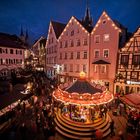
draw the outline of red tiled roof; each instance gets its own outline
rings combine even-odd
[[[61,23],[53,21],[51,21],[52,25],[54,29],[55,35],[56,33],[56,35],[57,40],[64,29],[66,25],[66,24]]]
[[[20,39],[20,37],[19,39],[16,35],[12,35],[4,33],[0,33],[0,46],[2,47],[17,48],[22,49],[26,49],[23,47],[23,43]]]

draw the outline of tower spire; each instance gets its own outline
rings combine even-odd
[[[26,40],[28,39],[28,30],[26,29],[25,41]]]
[[[90,14],[89,4],[89,0],[86,0],[86,8],[85,15],[82,21],[83,21],[83,23],[87,26],[92,26],[93,22],[92,24],[92,18]]]
[[[24,36],[23,29],[21,25],[21,29],[20,36]]]
[[[85,19],[87,18],[88,20],[90,17],[89,4],[89,0],[86,0],[86,6]]]

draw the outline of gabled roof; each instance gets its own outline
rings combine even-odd
[[[37,39],[33,45],[34,48],[40,41],[41,43],[42,39],[45,43],[46,37],[45,39],[42,35],[38,40]]]
[[[117,27],[123,30],[123,29],[126,30],[127,28],[118,21],[117,20],[113,20],[113,21]]]
[[[120,49],[122,50],[120,51],[127,51],[130,52],[128,51],[133,52],[140,52],[140,45],[139,47],[140,41],[140,27],[137,28],[137,29],[132,35],[126,43],[124,47]]]
[[[106,11],[103,11],[97,22],[94,27],[92,31],[92,35],[96,29],[99,25],[101,21],[99,20],[104,16],[107,20],[112,22],[112,27],[114,27],[115,31],[117,29],[120,33],[121,31],[121,27],[120,29],[121,25],[122,24],[118,24],[120,23],[116,21],[116,23],[113,21],[107,13]],[[123,26],[122,25],[122,27],[123,27]]]
[[[11,35],[6,33],[0,33],[0,46],[3,47],[1,46],[5,47],[14,48],[25,49],[25,47],[23,47],[24,43],[22,42],[20,38],[15,35]]]
[[[67,24],[59,23],[61,22],[51,21],[55,34],[57,39],[58,39],[60,35],[63,31],[66,25]]]
[[[103,60],[99,60],[92,62],[92,64],[110,64],[110,63]]]

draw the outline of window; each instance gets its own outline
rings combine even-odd
[[[53,42],[53,37],[52,39],[52,44]]]
[[[74,45],[74,44],[73,40],[70,40],[70,47],[73,47]]]
[[[68,42],[66,40],[65,42],[65,48],[69,47],[68,46]]]
[[[133,79],[137,79],[138,77],[138,73],[136,72],[132,72],[131,75],[132,80]]]
[[[48,59],[47,57],[46,62],[48,65]]]
[[[67,59],[67,53],[65,53],[65,57],[63,58]]]
[[[2,53],[2,48],[0,48],[0,53]]]
[[[96,74],[98,70],[96,69],[98,69],[98,65],[95,65],[94,70],[94,71]]]
[[[109,50],[107,48],[105,51],[104,49],[104,54],[103,54],[105,58],[108,58],[109,56]]]
[[[67,72],[67,66],[68,65],[64,64],[64,72]]]
[[[132,64],[135,65],[140,65],[140,55],[133,55]]]
[[[48,42],[50,45],[51,42],[49,38]]]
[[[99,52],[100,54],[99,50],[94,50],[94,58],[99,58],[100,55]]]
[[[104,18],[102,21],[102,24],[106,24],[106,20]]]
[[[60,60],[62,60],[62,53],[60,53]]]
[[[77,39],[77,46],[80,46],[81,42],[80,44],[80,39]]]
[[[79,68],[79,64],[77,64],[76,67],[76,72],[79,72],[80,66]]]
[[[71,31],[71,36],[75,35],[74,34],[74,30]]]
[[[96,44],[100,43],[100,35],[95,35],[95,38],[94,36],[95,43],[98,43]]]
[[[101,73],[106,73],[106,67],[107,66],[103,65],[101,67]]]
[[[87,39],[84,39],[83,44],[85,47],[87,44]]]
[[[83,64],[83,72],[87,73],[86,72],[86,66],[87,65]]]
[[[22,55],[22,50],[20,50],[20,54]]]
[[[13,63],[15,64],[15,59],[13,59]]]
[[[122,55],[121,58],[121,64],[127,66],[128,66],[129,56],[130,55]]]
[[[106,42],[110,40],[110,35],[108,34],[104,34],[103,39],[104,42]]]
[[[55,44],[54,49],[54,53],[58,52],[57,51],[57,46]]]
[[[79,29],[77,29],[77,33],[79,33]]]
[[[87,51],[84,51],[84,54],[83,59],[87,59]]]
[[[6,59],[6,64],[8,64],[8,59]]]
[[[70,57],[70,59],[73,59],[73,52],[71,52]]]
[[[73,72],[73,64],[70,64],[70,72]]]
[[[13,49],[10,49],[10,54],[13,54]]]
[[[20,59],[20,64],[22,64],[22,59]]]
[[[8,52],[7,47],[5,50],[7,55]]]
[[[18,50],[16,50],[16,54],[18,54]]]
[[[80,52],[77,52],[77,59],[80,59]]]
[[[62,48],[62,40],[60,43],[60,48]]]
[[[3,63],[3,59],[0,59],[1,63],[2,66]]]

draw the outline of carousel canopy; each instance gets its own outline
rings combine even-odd
[[[73,83],[70,87],[69,87],[64,90],[70,93],[72,93],[76,92],[80,94],[87,93],[93,94],[98,92],[102,93],[103,91],[102,90],[95,87],[91,85],[88,81],[84,80],[77,80],[77,81]]]

